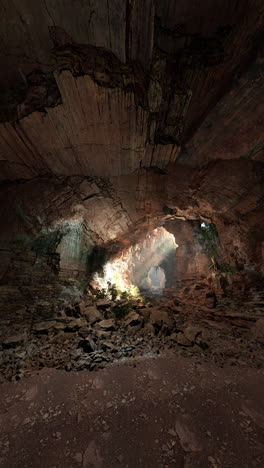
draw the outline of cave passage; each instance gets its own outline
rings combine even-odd
[[[116,286],[119,291],[125,291],[135,286],[141,291],[151,294],[157,295],[162,293],[165,287],[171,286],[175,267],[175,253],[178,246],[175,240],[174,235],[170,233],[163,227],[158,227],[148,234],[143,241],[131,247],[109,262],[105,263],[102,274],[97,272],[94,276],[94,282],[98,288],[108,289],[109,284]]]
[[[151,267],[149,270],[146,278],[144,278],[140,285],[140,290],[144,290],[148,293],[157,294],[162,294],[166,281],[166,276],[164,270],[164,269],[159,266],[155,266],[157,267]]]

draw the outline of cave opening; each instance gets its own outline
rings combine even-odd
[[[166,280],[166,276],[163,268],[159,266],[155,266],[150,268],[147,275],[143,280],[140,286],[141,289],[147,291],[145,292],[159,295],[157,294],[162,294],[163,290],[165,287]]]
[[[97,271],[93,277],[93,285],[98,289],[103,289],[107,291],[112,286],[116,287],[119,294],[125,291],[132,291],[136,293],[142,292],[148,295],[162,295],[165,288],[171,287],[175,268],[175,253],[178,246],[175,239],[174,235],[161,226],[148,233],[144,239],[140,242],[131,246],[113,259],[106,262],[101,272]]]

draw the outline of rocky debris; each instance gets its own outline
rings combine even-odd
[[[212,456],[208,456],[208,461],[210,464],[211,468],[221,468],[221,463],[219,459],[217,458]]]
[[[96,307],[100,309],[105,309],[111,307],[113,305],[113,301],[111,301],[107,299],[101,299],[96,302]]]
[[[76,331],[83,327],[87,325],[87,323],[85,319],[79,318],[74,320],[73,320],[68,323],[67,326],[67,330],[72,331]]]
[[[54,325],[54,329],[57,330],[64,330],[65,328],[65,322],[59,322],[59,321]]]
[[[101,321],[103,318],[102,312],[98,310],[97,307],[93,306],[87,306],[89,307],[85,307],[83,311],[83,314],[86,318],[88,322],[92,325],[96,322]]]
[[[91,332],[91,328],[88,326],[85,326],[81,327],[78,331],[79,335],[83,338],[85,338],[89,336]]]
[[[138,332],[139,332],[141,328],[141,324],[137,324],[139,325],[129,325],[127,328],[127,335],[130,336],[136,336]]]
[[[182,345],[180,346],[185,346],[187,347],[192,346],[192,342],[183,334],[185,333],[179,333],[177,336],[177,344]]]
[[[130,326],[132,327],[137,326],[142,324],[142,318],[137,312],[133,311],[127,315],[124,324],[125,322],[125,326]]]
[[[170,342],[177,343],[177,339],[179,334],[175,332],[166,337],[166,342]]]
[[[109,338],[111,335],[111,331],[108,331],[99,329],[95,329],[94,332],[94,334],[97,338],[102,339]]]
[[[141,331],[141,335],[146,336],[151,336],[155,335],[155,330],[154,326],[150,323],[147,323]]]
[[[2,342],[3,348],[10,348],[18,346],[26,340],[27,336],[25,333],[21,333],[23,334],[13,335],[7,338]]]
[[[140,313],[146,321],[147,320],[148,320],[150,316],[150,312],[151,312],[149,308],[142,308],[141,310],[140,308]]]
[[[58,324],[54,321],[48,321],[44,322],[39,322],[34,324],[32,330],[37,333],[40,332],[46,332],[50,329],[55,327]]]
[[[56,334],[50,338],[50,342],[55,344],[58,343],[63,343],[65,341],[69,341],[74,335],[75,337],[75,333],[68,333],[70,332],[65,333],[64,331],[61,331],[57,334]]]
[[[203,331],[199,328],[194,326],[189,326],[183,330],[184,335],[187,339],[188,340],[193,344],[196,340],[196,339],[202,332]]]
[[[66,313],[56,314],[52,320],[35,321],[31,329],[26,330],[24,324],[14,324],[14,330],[8,320],[2,327],[1,375],[1,381],[21,379],[46,366],[70,371],[87,369],[93,371],[119,359],[133,359],[149,353],[159,353],[167,348],[185,355],[191,355],[213,360],[221,364],[225,362],[231,365],[244,365],[248,363],[257,367],[264,367],[263,338],[263,320],[260,316],[263,305],[261,299],[254,303],[236,302],[226,298],[218,302],[215,309],[209,309],[202,305],[190,303],[193,299],[179,299],[173,290],[170,297],[168,289],[166,297],[150,297],[148,302],[136,299],[128,301],[99,301],[90,296],[81,308],[77,305],[67,309]],[[96,308],[98,301],[101,308]],[[119,315],[120,307],[123,315]],[[79,312],[82,316],[76,317]]]
[[[111,331],[115,329],[116,325],[114,319],[106,319],[108,320],[103,320],[99,322],[98,321],[98,325],[101,329]]]
[[[154,309],[151,308],[150,311],[149,321],[155,326],[161,327],[164,323],[169,329],[172,329],[174,325],[174,322],[171,316],[166,311]]]
[[[109,341],[103,341],[101,345],[103,350],[105,351],[116,352],[118,351],[118,347],[114,345],[114,344]]]
[[[81,340],[79,343],[79,347],[81,347],[85,353],[90,353],[96,351],[97,347],[95,343],[92,339],[86,338],[88,339]]]

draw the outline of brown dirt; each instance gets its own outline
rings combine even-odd
[[[264,370],[225,366],[221,368],[212,363],[207,363],[194,357],[190,359],[176,356],[168,352],[159,357],[151,355],[138,359],[125,360],[112,364],[97,372],[76,372],[68,373],[54,369],[44,369],[39,374],[15,383],[6,383],[1,386],[0,427],[0,466],[4,468],[66,468],[91,467],[95,468],[142,467],[213,468],[264,467]]]

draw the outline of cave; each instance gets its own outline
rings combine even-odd
[[[0,381],[1,394],[0,463],[4,468],[67,467],[72,468],[163,467],[202,468],[241,467],[263,467],[264,315],[264,0],[215,0],[199,2],[188,0],[1,0],[0,49]]]
[[[107,289],[109,285],[116,287],[120,292],[124,292],[135,285],[139,290],[149,294],[153,294],[162,295],[164,288],[173,285],[174,267],[176,259],[175,253],[177,246],[174,235],[168,232],[164,227],[160,226],[149,233],[137,243],[122,251],[121,255],[117,255],[108,261],[104,263],[103,267],[97,266],[98,269],[93,276],[93,285],[98,289],[102,288]]]
[[[140,285],[143,290],[151,294],[162,294],[163,290],[164,290],[167,278],[166,277],[165,272],[163,268],[159,266],[152,266],[148,271],[147,276],[144,277]]]

